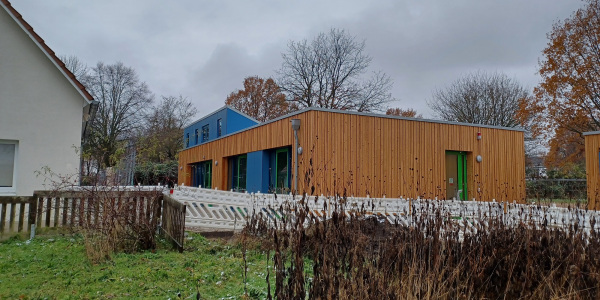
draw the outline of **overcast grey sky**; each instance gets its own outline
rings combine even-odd
[[[555,21],[564,19],[584,3],[578,0],[416,0],[360,1],[270,0],[266,1],[200,0],[101,0],[92,1],[70,0],[11,0],[14,6],[58,55],[75,55],[91,67],[99,61],[107,63],[121,62],[136,69],[141,80],[147,83],[158,99],[162,95],[182,95],[189,98],[199,109],[198,118],[223,105],[228,94],[242,88],[243,79],[248,76],[275,77],[281,62],[281,52],[285,51],[290,40],[312,39],[317,34],[333,28],[345,29],[359,40],[366,40],[366,52],[373,57],[371,69],[386,72],[394,80],[393,97],[400,100],[389,105],[415,109],[426,117],[433,117],[427,103],[434,89],[445,87],[461,75],[478,70],[504,72],[532,90],[538,81],[537,69],[542,50],[548,42],[546,36]]]

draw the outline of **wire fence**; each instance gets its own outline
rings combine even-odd
[[[565,205],[579,205],[583,206],[587,204],[587,184],[586,179],[530,179],[526,181],[526,192],[528,202],[542,203],[546,202]]]

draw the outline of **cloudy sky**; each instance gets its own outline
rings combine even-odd
[[[537,66],[543,49],[547,43],[546,35],[555,21],[562,20],[584,4],[579,0],[431,0],[427,1],[407,0],[342,1],[286,0],[180,0],[176,1],[152,0],[51,0],[11,0],[12,4],[34,28],[54,51],[61,55],[75,55],[91,67],[99,61],[107,63],[121,62],[136,69],[141,80],[145,81],[158,98],[162,95],[182,95],[189,98],[199,109],[199,117],[223,105],[228,94],[242,88],[243,79],[248,76],[275,77],[288,42],[309,39],[332,28],[345,29],[359,40],[366,40],[366,52],[373,58],[370,70],[386,72],[394,80],[393,97],[398,99],[389,106],[415,109],[427,117],[433,116],[426,103],[431,98],[432,90],[443,88],[462,75],[477,70],[504,72],[531,89],[538,83]]]

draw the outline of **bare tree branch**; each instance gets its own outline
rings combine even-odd
[[[370,79],[364,79],[363,76],[371,62],[371,57],[363,53],[365,46],[365,42],[358,42],[343,30],[331,29],[329,33],[321,33],[310,43],[306,40],[289,43],[287,52],[282,54],[283,60],[282,66],[278,73],[280,77],[278,83],[282,90],[287,96],[288,100],[297,104],[299,108],[310,107],[319,107],[346,110],[369,111],[383,111],[385,104],[392,100],[390,92],[392,85],[392,80],[384,73],[376,71]]]
[[[100,62],[91,71],[89,81],[85,83],[87,89],[100,104],[92,128],[88,145],[90,150],[97,159],[101,168],[112,167],[118,161],[120,142],[132,136],[144,123],[145,112],[153,100],[153,96],[145,82],[140,82],[134,69],[125,66],[120,62],[110,66]]]
[[[509,127],[515,127],[523,124],[515,117],[521,100],[529,97],[529,92],[519,84],[516,80],[508,78],[504,73],[487,73],[479,71],[459,78],[446,88],[442,90],[438,89],[433,92],[433,100],[428,103],[440,119],[452,121]]]

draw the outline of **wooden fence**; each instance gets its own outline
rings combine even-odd
[[[147,222],[151,225],[157,226],[161,211],[162,191],[122,191],[118,190],[106,191],[66,191],[61,193],[42,191],[36,191],[33,197],[34,205],[36,209],[35,222],[37,228],[68,226],[97,226],[102,220],[102,214],[112,216],[125,215],[130,223]]]
[[[163,212],[162,217],[161,229],[164,234],[171,239],[175,247],[177,247],[180,252],[183,252],[183,247],[185,235],[185,227],[186,205],[166,195],[163,196],[162,208]]]
[[[110,222],[113,217],[122,217],[126,223],[136,226],[144,226],[149,230],[154,231],[161,223],[162,232],[174,241],[179,251],[183,250],[183,238],[185,226],[185,206],[170,198],[165,199],[161,189],[147,190],[128,188],[112,188],[76,189],[69,191],[54,192],[46,191],[36,191],[32,197],[0,197],[0,238],[7,237],[15,234],[29,232],[33,223],[36,228],[77,227],[84,227],[103,226],[102,222]],[[106,219],[102,216],[112,216]]]
[[[15,233],[28,232],[31,224],[35,223],[35,205],[33,205],[32,197],[0,197],[0,238],[7,234]]]

